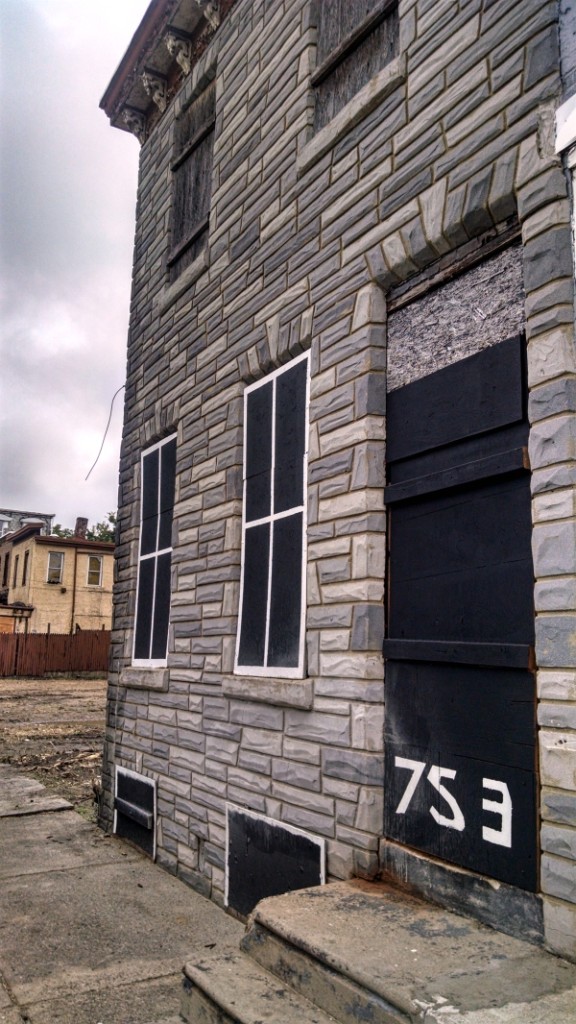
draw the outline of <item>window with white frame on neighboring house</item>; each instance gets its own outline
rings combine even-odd
[[[306,353],[247,388],[245,396],[244,455],[244,493],[241,594],[235,670],[249,674],[300,678],[304,673],[306,481],[308,426],[308,357]]]
[[[317,67],[311,78],[315,94],[315,129],[323,128],[396,54],[398,46],[398,0],[323,0],[317,3]]]
[[[19,560],[20,556],[16,555],[14,559],[13,572],[13,580],[12,584],[13,588],[17,587],[18,583],[18,574]]]
[[[64,558],[64,553],[60,552],[49,552],[48,557],[47,583],[52,584],[58,584],[62,582]]]
[[[176,453],[176,437],[171,436],[152,446],[141,454],[141,516],[139,565],[133,661],[134,665],[158,666],[166,664],[170,605],[170,591],[172,552],[172,529],[175,487]]]
[[[103,560],[101,556],[90,555],[88,558],[87,585],[91,586],[100,587],[102,584],[102,574]]]
[[[207,243],[210,211],[216,90],[216,84],[214,79],[177,117],[174,128],[173,191],[173,202],[171,228],[171,248],[168,257],[168,265],[172,281],[201,254]]]

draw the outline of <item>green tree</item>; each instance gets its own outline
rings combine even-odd
[[[117,519],[117,514],[113,512],[109,512],[103,521],[98,522],[92,527],[87,529],[86,536],[87,540],[111,542],[115,541],[115,534]],[[52,535],[64,538],[70,538],[74,537],[74,530],[57,523],[52,527]]]
[[[97,523],[91,528],[87,529],[87,539],[91,540],[113,542],[115,539],[115,534],[117,519],[117,514],[113,512],[109,512],[103,521]]]
[[[73,530],[69,528],[65,528],[60,525],[62,524],[56,523],[52,528],[51,534],[56,536],[64,538],[69,538],[73,536]]]

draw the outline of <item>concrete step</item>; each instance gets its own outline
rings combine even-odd
[[[271,1024],[335,1024],[334,1018],[328,1015],[239,952],[230,952],[225,954],[212,954],[197,962],[185,965],[183,991],[180,1011],[183,1019],[191,1024]]]
[[[551,997],[567,1003],[576,995],[576,967],[538,948],[382,884],[354,881],[294,892],[262,901],[255,910],[240,948],[266,970],[343,1024],[357,1024],[358,1020],[370,1020],[371,1024],[403,1024],[407,1021],[464,1020],[525,1020],[528,1009]],[[515,1016],[500,1016],[511,1003],[520,1006]]]

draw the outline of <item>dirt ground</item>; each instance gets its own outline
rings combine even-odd
[[[60,678],[46,679],[31,679],[1,678],[0,683],[0,761],[16,766],[57,794],[67,799],[88,819],[95,820],[96,808],[94,786],[100,778],[105,718],[106,680]]]

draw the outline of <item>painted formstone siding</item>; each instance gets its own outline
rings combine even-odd
[[[573,273],[567,181],[553,145],[553,114],[559,91],[557,2],[400,0],[398,52],[380,75],[377,90],[369,84],[324,128],[314,133],[315,25],[308,0],[239,0],[142,146],[120,484],[120,536],[108,715],[103,822],[112,824],[113,765],[119,764],[157,780],[157,860],[220,902],[225,896],[225,803],[253,810],[326,839],[329,877],[375,876],[380,866],[383,806],[385,516],[385,392],[437,367],[433,358],[403,337],[412,316],[442,328],[441,366],[474,350],[486,315],[494,325],[494,341],[524,329],[528,348],[539,680],[543,900],[546,941],[567,956],[576,954],[576,784],[575,525]],[[307,516],[306,676],[302,679],[257,678],[233,673],[241,571],[243,397],[245,386],[306,350],[311,352]],[[168,667],[147,671],[131,669],[138,556],[141,451],[171,433],[178,437]],[[216,77],[211,210],[207,250],[172,283],[168,271],[174,118]],[[466,310],[458,277],[446,287],[448,310],[436,307],[432,290],[420,306],[404,305],[391,314],[388,356],[387,303],[439,261],[479,248],[483,239],[508,232],[511,244],[470,271],[482,297]]]

